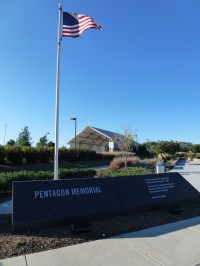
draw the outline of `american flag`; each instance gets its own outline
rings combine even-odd
[[[96,23],[92,18],[86,15],[71,13],[67,12],[63,12],[63,31],[62,36],[67,37],[74,37],[72,38],[78,37],[87,29],[91,28],[95,28],[101,30],[102,30],[101,26]]]

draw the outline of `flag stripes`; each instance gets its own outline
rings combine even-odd
[[[63,12],[63,29],[62,36],[67,37],[74,37],[72,38],[78,37],[86,30],[90,28],[93,28],[101,30],[102,29],[101,26],[96,23],[93,18],[90,17],[85,15],[78,14],[66,12]]]

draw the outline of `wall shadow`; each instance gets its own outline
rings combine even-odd
[[[180,170],[184,168],[181,166],[174,166],[173,170]]]
[[[166,234],[181,230],[183,230],[187,228],[195,226],[200,224],[200,217],[194,217],[196,218],[191,218],[189,219],[171,223],[154,227],[145,229],[140,231],[138,231],[131,233],[120,235],[121,238],[142,238],[155,237]],[[200,231],[199,232],[200,234]]]
[[[185,159],[181,159],[176,163],[175,167],[178,166],[184,166],[186,164],[186,160]]]

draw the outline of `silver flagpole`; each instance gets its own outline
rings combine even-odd
[[[58,180],[58,151],[59,133],[59,88],[60,70],[60,50],[62,35],[61,27],[62,23],[61,24],[62,14],[62,7],[60,3],[59,4],[59,13],[58,32],[58,38],[57,57],[57,64],[56,83],[56,100],[55,119],[55,144],[54,163],[54,180]]]

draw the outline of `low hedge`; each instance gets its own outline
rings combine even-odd
[[[5,156],[6,161],[8,161],[17,165],[21,164],[23,159],[24,155],[22,148],[18,146],[6,146],[5,150],[5,154],[6,158]]]
[[[29,164],[44,163],[49,163],[49,161],[54,160],[54,148],[50,147],[48,148],[20,146],[14,145],[16,146],[8,146],[10,145],[4,146],[6,147],[0,145],[0,163],[2,164],[6,162],[7,162],[18,165],[22,164],[25,162]],[[61,162],[68,162],[87,161],[101,160],[103,157],[98,154],[94,151],[82,149],[68,149],[65,147],[60,147],[58,153],[60,163]]]
[[[60,169],[59,172],[59,177],[60,179],[75,178],[87,178],[94,177],[96,175],[96,171],[93,169]]]
[[[15,181],[20,181],[41,180],[53,180],[55,174],[51,171],[19,171],[17,172],[9,172],[3,173],[5,172],[0,172],[0,191],[11,191],[12,189],[12,182]],[[92,169],[59,169],[59,179],[80,178],[86,178],[93,177],[96,175],[96,171]]]
[[[31,164],[36,164],[39,160],[39,153],[38,149],[32,148],[34,147],[28,147],[26,146],[22,148],[23,154],[26,161],[26,163]]]
[[[4,163],[5,155],[5,150],[4,146],[0,145],[0,164],[3,164]]]
[[[132,167],[132,168],[112,170],[113,169],[109,169],[101,170],[97,171],[97,177],[109,177],[124,176],[141,175],[145,175],[154,173],[154,171],[153,169],[149,169],[138,167]]]

